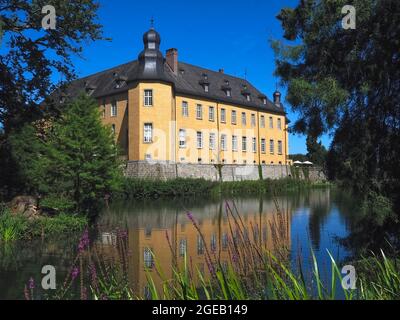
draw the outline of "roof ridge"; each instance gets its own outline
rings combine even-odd
[[[206,70],[216,74],[222,75],[243,81],[248,82],[246,83],[251,84],[251,82],[246,79],[226,73],[222,73],[218,71],[217,71],[207,68],[195,65],[190,63],[184,62],[178,62],[184,64],[185,64],[189,66],[197,68]]]
[[[111,71],[118,68],[135,63],[138,60],[134,60],[124,63],[121,64],[114,67],[109,68],[105,70],[97,72],[93,74],[88,75],[80,78],[77,78],[76,81],[79,80],[84,80],[88,78],[91,78],[97,76],[102,75]]]

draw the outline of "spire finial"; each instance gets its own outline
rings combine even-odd
[[[151,29],[154,29],[154,17],[152,16],[150,21]]]

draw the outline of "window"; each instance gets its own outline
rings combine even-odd
[[[202,105],[198,104],[196,107],[196,118],[199,120],[201,120],[203,116],[202,113]]]
[[[242,137],[242,150],[243,152],[247,152],[247,137]]]
[[[271,139],[270,142],[270,153],[273,154],[274,154],[274,148],[275,150],[274,145],[274,140]]]
[[[232,96],[231,91],[230,89],[227,89],[226,92],[227,97],[231,97]]]
[[[282,130],[282,122],[281,118],[278,118],[277,121],[277,126],[279,130]]]
[[[202,132],[197,132],[197,147],[198,149],[202,149],[203,147],[203,136]]]
[[[246,98],[249,103],[251,100],[251,96],[250,95],[246,95]]]
[[[236,152],[238,148],[237,142],[238,144],[237,137],[238,136],[232,136],[232,151],[235,151]]]
[[[281,155],[283,154],[283,148],[282,141],[278,141],[278,154]]]
[[[111,129],[113,134],[115,135],[116,133],[116,125],[114,124],[112,124]]]
[[[226,151],[227,150],[226,135],[224,134],[222,135],[221,136],[221,149],[222,151]]]
[[[179,132],[179,147],[182,148],[186,148],[186,130],[182,129],[180,129]]]
[[[211,235],[211,239],[210,243],[211,251],[214,252],[216,251],[217,247],[217,237],[215,233]]]
[[[183,101],[182,104],[182,116],[185,117],[189,117],[189,110],[188,103],[185,101]]]
[[[262,115],[261,118],[260,122],[262,123],[260,124],[261,128],[265,128],[265,116]]]
[[[270,129],[273,129],[274,125],[273,127],[273,117],[270,117],[269,120],[269,125]]]
[[[210,150],[214,150],[215,148],[215,133],[210,133],[209,138],[209,146]]]
[[[144,106],[153,106],[153,90],[147,89],[148,90],[144,90]]]
[[[231,114],[231,123],[234,125],[236,125],[237,121],[237,117],[236,112],[234,109]]]
[[[106,116],[106,99],[103,99],[102,102],[102,117],[105,118]]]
[[[153,268],[153,256],[150,248],[145,248],[144,251],[144,264],[145,268],[149,268],[147,269]]]
[[[252,140],[252,152],[255,153],[257,152],[257,142],[256,137],[253,137]]]
[[[116,101],[113,101],[111,107],[111,117],[116,117],[117,115],[117,105]]]
[[[247,121],[246,117],[246,113],[244,111],[242,114],[242,125],[245,126],[246,126]]]
[[[215,121],[215,108],[211,106],[209,108],[209,121]]]
[[[264,155],[266,152],[266,139],[262,138],[264,139],[261,139],[261,151]]]
[[[150,123],[145,123],[144,126],[144,143],[152,143],[153,139],[153,125]]]
[[[256,126],[256,119],[255,114],[251,114],[251,126],[254,127]]]
[[[201,236],[199,234],[197,237],[197,254],[199,255],[203,255],[204,253],[204,243]]]
[[[179,249],[179,253],[181,257],[184,257],[186,255],[187,249],[187,241],[186,239],[182,239],[180,240]]]
[[[209,91],[209,85],[205,84],[207,85],[204,85],[204,89],[207,94]]]
[[[266,105],[267,103],[267,99],[265,97],[263,100],[263,104]]]
[[[222,239],[222,250],[227,250],[228,248],[229,243],[229,239],[228,234],[224,233],[223,232]]]
[[[226,111],[225,109],[221,109],[221,122],[224,123],[226,122]]]

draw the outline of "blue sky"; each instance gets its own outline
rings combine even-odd
[[[135,59],[143,47],[142,38],[143,33],[149,29],[151,17],[154,17],[156,30],[161,34],[162,41],[161,46],[162,51],[173,47],[179,49],[179,60],[211,69],[216,70],[224,68],[226,73],[244,78],[247,69],[247,79],[272,99],[272,95],[275,90],[278,79],[273,76],[274,68],[274,55],[268,41],[271,38],[282,38],[282,29],[276,17],[282,7],[294,7],[299,0],[270,1],[260,0],[239,1],[235,0],[200,0],[196,1],[186,0],[152,0],[148,1],[126,0],[100,0],[99,22],[104,26],[104,36],[112,38],[112,42],[100,41],[85,46],[84,59],[73,59],[79,76],[85,76]],[[290,138],[290,153],[306,153],[305,137],[293,135]],[[296,119],[296,115],[290,110],[290,106],[286,104],[289,117],[292,121]],[[325,137],[321,140],[328,147],[330,143],[329,137]],[[285,90],[280,89],[285,97]]]

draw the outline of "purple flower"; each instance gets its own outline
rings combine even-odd
[[[98,284],[97,279],[97,273],[95,265],[92,263],[89,268],[90,268],[90,272],[92,284],[94,288],[97,288]]]
[[[90,244],[88,228],[87,230],[86,228],[79,242],[78,249],[78,250],[80,253],[84,251],[89,245]]]
[[[72,270],[71,275],[73,281],[77,278],[80,272],[78,267],[74,267]]]
[[[35,283],[33,278],[32,277],[29,279],[28,286],[30,290],[33,290],[35,287]]]
[[[187,216],[191,222],[195,225],[197,225],[197,223],[192,213],[188,212],[187,215]]]

